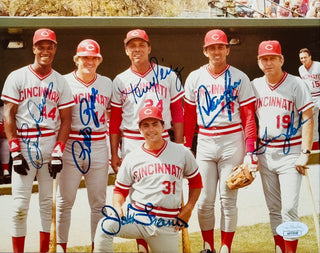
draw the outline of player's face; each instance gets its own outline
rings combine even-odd
[[[97,69],[100,64],[102,60],[103,59],[99,57],[87,56],[80,56],[75,59],[75,62],[78,68],[78,72],[79,71],[83,74],[95,74]]]
[[[268,78],[269,75],[271,77],[275,75],[278,75],[281,71],[282,73],[282,66],[284,62],[284,60],[282,56],[268,55],[257,58],[259,59],[258,60],[258,64],[260,68]]]
[[[162,134],[164,130],[164,127],[160,120],[151,118],[147,119],[146,119],[141,122],[139,128],[141,133],[144,137],[147,143],[156,143],[162,140]]]
[[[311,65],[312,59],[311,61],[311,56],[309,55],[307,54],[309,53],[303,52],[299,54],[299,57],[301,62],[304,66],[308,67]]]
[[[226,63],[226,58],[229,54],[230,52],[230,48],[223,44],[215,44],[211,45],[207,46],[209,47],[204,48],[204,55],[209,58],[209,62],[215,66],[219,66],[227,64]]]
[[[132,39],[132,40],[128,42],[125,48],[126,53],[133,64],[134,63],[140,63],[149,62],[149,55],[151,51],[151,46],[145,41],[141,39]]]
[[[50,41],[44,40],[42,41],[40,41],[33,46],[33,52],[35,55],[35,61],[41,66],[47,66],[52,64],[56,51],[56,44]]]

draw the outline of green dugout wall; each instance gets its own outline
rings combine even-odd
[[[244,71],[252,79],[263,74],[258,68],[256,58],[258,45],[263,40],[275,39],[280,41],[285,59],[284,69],[289,73],[298,74],[299,61],[298,52],[300,48],[306,47],[311,50],[314,60],[320,60],[320,19],[306,19],[302,18],[282,19],[217,18],[135,18],[121,17],[117,18],[111,17],[78,17],[74,18],[60,17],[41,18],[37,17],[0,17],[0,91],[2,89],[5,78],[13,70],[33,62],[34,58],[32,52],[32,38],[34,30],[44,27],[51,28],[56,32],[58,43],[58,48],[53,67],[62,74],[66,74],[74,69],[73,57],[77,45],[82,39],[91,38],[99,42],[104,60],[98,69],[98,72],[113,79],[115,75],[128,68],[130,63],[128,57],[124,54],[123,40],[127,32],[132,29],[139,28],[145,29],[149,35],[152,48],[151,56],[161,64],[169,66],[181,73],[183,83],[189,72],[208,62],[202,52],[203,39],[206,32],[211,29],[218,28],[225,31],[229,40],[233,39],[237,44],[231,46],[231,52],[228,58],[228,63]],[[25,47],[17,49],[7,49],[8,41],[23,41]]]

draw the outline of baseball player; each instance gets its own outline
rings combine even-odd
[[[69,74],[64,75],[72,91],[76,105],[72,108],[72,120],[70,133],[63,158],[64,169],[59,176],[59,181],[57,197],[57,244],[62,246],[57,248],[66,252],[71,218],[71,210],[73,206],[78,188],[82,177],[84,177],[88,193],[88,198],[91,210],[91,240],[93,243],[96,227],[98,222],[102,216],[101,209],[106,203],[106,190],[108,179],[108,149],[106,140],[107,124],[107,110],[112,92],[112,82],[109,78],[97,74],[96,71],[103,59],[100,53],[100,47],[98,43],[91,39],[85,39],[79,43],[74,59],[77,69]]]
[[[309,87],[314,104],[314,128],[313,141],[314,141],[312,149],[314,150],[319,149],[320,126],[320,116],[319,112],[320,104],[320,61],[313,61],[310,51],[306,48],[302,48],[299,53],[299,57],[302,64],[299,68],[299,74],[302,79],[307,85]]]
[[[184,92],[183,88],[177,74],[170,68],[159,65],[155,58],[149,60],[149,55],[151,51],[151,47],[148,35],[144,30],[136,29],[128,32],[124,41],[125,51],[131,62],[131,67],[116,76],[113,82],[113,93],[111,103],[110,136],[111,156],[111,166],[116,173],[121,164],[121,160],[128,153],[134,149],[144,141],[143,137],[140,133],[138,127],[138,111],[145,106],[156,106],[161,110],[165,122],[163,136],[165,139],[169,140],[169,135],[168,130],[172,127],[174,131],[174,138],[176,143],[183,143],[183,114],[182,99]],[[148,246],[142,241],[138,240],[138,248],[139,252],[148,252]],[[121,140],[121,145],[122,157],[120,158],[118,154],[118,147]]]
[[[237,223],[237,190],[231,190],[227,187],[226,180],[234,167],[244,162],[249,164],[252,171],[257,170],[257,158],[251,153],[255,150],[256,130],[254,118],[255,97],[249,79],[245,73],[227,64],[226,59],[230,52],[230,47],[226,35],[222,30],[216,29],[207,32],[204,39],[203,53],[209,59],[209,63],[190,73],[185,81],[185,123],[185,129],[186,147],[191,147],[196,125],[197,123],[199,128],[196,157],[203,182],[203,189],[198,201],[198,219],[204,243],[202,252],[215,252],[214,245],[214,227],[215,223],[214,208],[217,188],[220,194],[221,212],[221,247],[220,252],[231,252],[231,246]]]
[[[282,70],[282,66],[284,62],[284,58],[281,52],[281,47],[279,42],[275,40],[269,41],[262,41],[259,46],[258,53],[258,64],[260,69],[264,72],[264,76],[253,80],[252,82],[256,97],[256,115],[258,119],[260,144],[255,153],[259,155],[259,159],[260,173],[267,206],[269,210],[271,227],[274,237],[276,252],[284,252],[288,253],[296,252],[298,240],[285,238],[282,237],[276,233],[277,226],[284,222],[291,221],[298,221],[298,202],[302,178],[307,168],[308,157],[312,146],[313,130],[313,104],[311,96],[306,86],[300,78],[289,74]]]
[[[149,106],[142,108],[139,112],[139,130],[145,139],[145,143],[139,146],[125,157],[118,172],[113,195],[113,207],[105,206],[103,211],[105,216],[98,224],[95,239],[95,252],[113,252],[113,236],[128,238],[144,238],[150,246],[152,252],[179,252],[179,235],[178,230],[188,222],[195,204],[201,191],[202,185],[201,179],[195,159],[192,153],[182,145],[165,140],[162,135],[165,128],[165,124],[162,117],[161,110],[155,106]],[[188,201],[185,206],[181,207],[181,198],[182,194],[183,178],[187,178],[189,185],[189,196]],[[125,209],[123,205],[130,191],[130,203]]]
[[[12,196],[14,201],[12,223],[13,221],[12,236],[13,252],[23,252],[27,227],[27,217],[34,178],[37,178],[39,186],[39,201],[41,222],[40,243],[40,252],[47,252],[49,248],[50,229],[52,214],[52,202],[53,180],[62,168],[62,155],[70,131],[71,121],[71,110],[74,103],[71,90],[63,77],[52,68],[52,64],[57,48],[56,36],[53,30],[47,29],[39,29],[34,32],[33,43],[34,63],[11,72],[5,82],[1,98],[4,102],[4,116],[6,133],[13,161],[12,178]]]
[[[5,183],[10,183],[11,179],[10,172],[9,172],[10,152],[8,142],[6,138],[4,126],[3,110],[4,108],[2,100],[0,100],[0,147],[0,165],[2,169],[3,181]]]

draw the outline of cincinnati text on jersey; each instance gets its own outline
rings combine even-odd
[[[301,78],[304,79],[309,79],[320,80],[320,74],[307,74],[309,75],[305,75]]]
[[[205,85],[206,89],[198,89],[195,93],[196,97],[198,93],[203,96],[207,94],[207,93],[215,95],[220,94],[222,94],[221,95],[225,93],[226,89],[225,85],[218,84],[214,84],[210,85]],[[232,95],[235,96],[238,94],[238,90],[236,89],[232,89]]]
[[[147,164],[143,166],[136,168],[134,172],[133,173],[135,178],[138,182],[144,177],[149,176],[155,174],[165,174],[172,175],[178,178],[181,178],[183,169],[173,164],[159,163],[150,163],[152,164]]]
[[[91,103],[92,93],[86,92],[88,93],[82,93],[74,94],[74,100],[76,104],[80,103],[83,98],[87,99],[85,100]],[[109,103],[109,98],[106,96],[100,94],[96,94],[95,97],[95,103],[101,104],[105,107],[107,107]]]
[[[292,110],[293,112],[293,102],[287,99],[279,97],[274,96],[271,96],[267,97],[257,98],[256,103],[256,108],[265,107],[275,107],[283,109],[291,112]]]
[[[37,97],[46,97],[46,99],[48,99],[56,103],[58,103],[59,99],[59,93],[53,90],[48,90],[48,87],[32,87],[30,88],[25,88],[24,90],[20,91],[20,96],[19,100],[22,101],[28,98]]]

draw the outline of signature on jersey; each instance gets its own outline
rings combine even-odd
[[[229,69],[225,73],[225,90],[223,94],[219,97],[215,96],[211,97],[209,92],[206,86],[202,85],[199,86],[197,94],[197,104],[198,108],[204,127],[210,127],[214,121],[219,115],[222,112],[226,109],[227,110],[228,118],[231,123],[232,119],[232,112],[231,103],[239,96],[234,95],[234,91],[241,83],[241,79],[238,81],[231,84],[231,75]],[[205,100],[204,106],[200,104],[200,97],[199,99],[200,94],[204,94]],[[212,115],[211,119],[207,124],[205,117]],[[221,109],[217,111],[217,109],[221,104]],[[201,92],[203,88],[204,92]],[[214,115],[211,113],[214,112]]]
[[[111,205],[106,205],[102,208],[102,212],[105,217],[101,224],[101,228],[103,232],[109,235],[117,235],[123,225],[136,223],[145,226],[149,226],[153,225],[157,227],[173,226],[174,227],[178,226],[179,227],[188,227],[188,224],[180,218],[176,217],[173,219],[164,219],[151,214],[150,213],[153,209],[153,205],[150,203],[147,204],[145,210],[136,209],[129,203],[127,206],[127,212],[126,216],[120,217],[116,210]]]
[[[31,163],[36,169],[40,169],[42,167],[43,163],[43,158],[42,153],[39,146],[39,136],[40,138],[42,131],[41,133],[40,123],[42,123],[44,118],[44,112],[48,95],[52,93],[53,87],[53,82],[50,82],[47,89],[43,92],[43,96],[40,104],[36,104],[33,100],[29,100],[27,104],[28,111],[30,116],[34,120],[36,128],[38,132],[36,135],[38,137],[34,138],[29,138],[28,136],[28,132],[29,126],[25,123],[23,123],[21,127],[21,131],[27,132],[26,136],[22,138],[22,140],[27,146],[28,155]],[[38,110],[34,110],[35,107]]]
[[[282,138],[284,137],[283,144],[283,152],[286,156],[290,151],[290,143],[291,137],[295,136],[298,132],[298,131],[302,126],[302,125],[306,123],[309,119],[308,119],[304,121],[302,119],[302,112],[299,113],[299,119],[297,127],[294,127],[294,113],[292,110],[290,118],[290,121],[286,130],[286,133],[282,133],[272,138],[268,138],[268,133],[267,128],[266,126],[264,134],[261,140],[265,143],[260,146],[254,151],[253,152],[254,154],[259,155],[265,153],[268,144],[277,139]]]
[[[156,57],[151,57],[150,60],[152,68],[153,73],[154,75],[151,81],[146,85],[141,85],[141,83],[142,79],[140,78],[137,84],[134,84],[130,83],[130,87],[129,91],[123,91],[119,90],[120,93],[127,96],[131,94],[133,95],[135,103],[137,103],[137,98],[140,98],[144,96],[147,92],[152,91],[154,92],[159,102],[161,100],[159,97],[159,89],[163,89],[164,88],[159,88],[160,84],[158,83],[162,80],[164,80],[173,72],[177,73],[176,74],[175,88],[179,93],[182,89],[182,83],[178,80],[181,80],[181,73],[184,68],[183,66],[180,70],[177,66],[174,70],[170,65],[170,68],[164,68],[158,65],[158,61]]]
[[[92,128],[87,125],[92,121],[96,127],[100,127],[99,121],[97,115],[95,111],[95,107],[96,97],[98,93],[98,90],[91,88],[92,93],[90,96],[90,104],[86,98],[82,98],[80,102],[80,118],[81,122],[85,127],[79,131],[79,136],[83,136],[83,143],[77,140],[72,143],[72,153],[75,164],[81,173],[85,174],[89,171],[91,164],[91,142]],[[87,159],[86,167],[84,168],[77,162],[76,152],[80,150],[78,157],[84,161]]]

